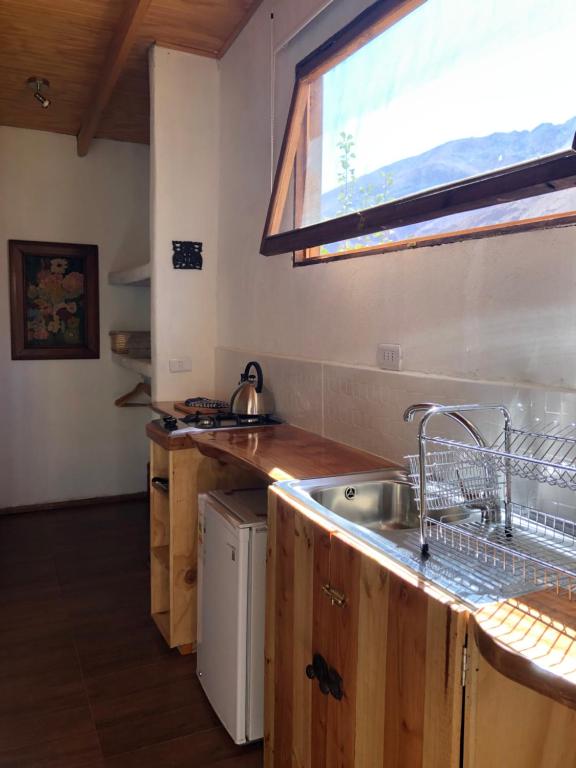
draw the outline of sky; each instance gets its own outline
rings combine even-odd
[[[576,114],[576,90],[573,73],[576,42],[576,0],[430,0],[324,75],[322,192],[338,187],[339,151],[336,146],[341,130],[353,134],[356,144],[355,168],[357,177],[403,158],[412,157],[454,139],[486,136],[499,131],[529,130],[545,122],[560,124]],[[566,146],[551,148],[553,152],[568,146],[573,136],[566,137]]]

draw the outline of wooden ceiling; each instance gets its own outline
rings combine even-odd
[[[149,95],[147,54],[152,43],[217,58],[222,56],[262,0],[0,0],[0,124],[77,135],[82,132],[79,142],[79,154],[85,154],[93,136],[145,143],[149,142]],[[25,83],[30,76],[39,76],[51,81],[47,94],[52,104],[43,110]]]

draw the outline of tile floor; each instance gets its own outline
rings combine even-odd
[[[0,764],[0,768],[136,768],[261,768],[262,760],[261,745],[237,748],[220,725],[195,678],[195,656],[183,657],[167,648],[148,615],[149,588],[147,507],[143,502],[56,511],[0,516]]]

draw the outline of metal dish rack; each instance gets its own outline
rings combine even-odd
[[[503,405],[479,405],[442,406],[430,404],[420,404],[409,407],[403,417],[410,422],[416,414],[422,413],[419,426],[419,454],[409,457],[411,476],[420,510],[420,544],[423,557],[430,557],[429,541],[439,541],[473,557],[477,560],[511,572],[523,582],[540,588],[552,588],[571,599],[576,596],[576,522],[515,503],[512,498],[512,477],[518,477],[576,491],[576,426],[550,429],[541,432],[513,428],[509,411]],[[474,440],[473,444],[427,434],[429,419],[442,414],[459,423]],[[462,414],[482,411],[499,411],[503,423],[498,439],[489,445],[475,425]]]

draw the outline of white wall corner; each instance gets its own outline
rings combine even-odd
[[[214,59],[156,46],[150,52],[151,122],[151,221],[153,398],[160,400],[172,400],[194,395],[212,394],[214,386],[214,352],[217,336],[216,288],[217,284],[219,156],[219,94],[220,76],[218,62]],[[203,270],[175,270],[172,265],[172,240],[200,241],[203,245]],[[192,371],[171,374],[168,360],[192,358]]]

